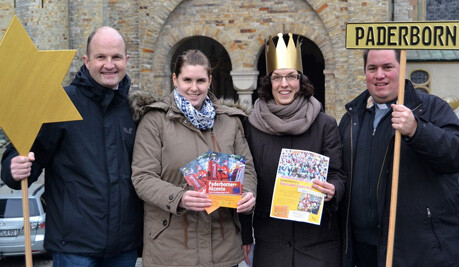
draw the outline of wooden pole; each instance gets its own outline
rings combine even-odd
[[[31,231],[30,222],[29,209],[28,188],[28,178],[21,180],[22,200],[23,213],[24,223],[24,233],[25,251],[25,255],[26,267],[32,267],[33,265],[32,259],[31,244]]]
[[[390,210],[389,227],[386,260],[386,266],[391,267],[393,262],[393,253],[394,241],[395,227],[397,206],[398,186],[399,177],[400,155],[401,138],[401,134],[397,129],[395,133],[394,152],[393,169],[392,178],[391,197]],[[404,103],[405,82],[406,68],[406,50],[401,50],[400,59],[400,68],[399,85],[399,89],[397,103],[399,105],[403,105]]]

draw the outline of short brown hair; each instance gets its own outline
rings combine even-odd
[[[364,50],[363,54],[364,66],[364,71],[366,68],[367,60],[369,51],[372,51],[369,49],[365,50]],[[400,54],[401,54],[400,50],[394,49],[387,49],[389,50],[393,50],[395,53],[395,57],[398,63],[400,63]]]

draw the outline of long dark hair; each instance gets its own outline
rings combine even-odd
[[[273,99],[271,78],[272,72],[271,74],[266,76],[261,79],[257,90],[259,98],[262,100],[266,101],[266,102]],[[298,97],[302,96],[306,98],[308,98],[313,95],[314,89],[313,85],[310,82],[307,76],[300,72],[299,71],[300,76],[299,91],[295,94],[295,98]]]

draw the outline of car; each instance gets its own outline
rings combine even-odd
[[[10,256],[24,255],[25,251],[23,217],[22,200],[22,194],[21,190],[13,190],[4,184],[0,184],[0,258]],[[32,254],[42,254],[47,252],[43,247],[45,232],[46,204],[44,198],[44,184],[34,184],[28,188],[29,204],[29,210],[31,230],[31,246]]]

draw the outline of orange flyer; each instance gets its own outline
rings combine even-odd
[[[329,158],[319,154],[308,151],[287,149],[283,149],[280,157],[271,206],[270,216],[274,218],[303,222],[320,225],[324,203],[324,194],[312,188],[312,180],[317,179],[322,181],[326,181],[329,163]]]
[[[245,166],[245,157],[237,155],[214,152],[209,150],[180,169],[186,181],[193,190],[206,193],[212,201],[211,206],[205,209],[209,214],[220,207],[237,208],[238,201],[242,198],[243,182]]]

